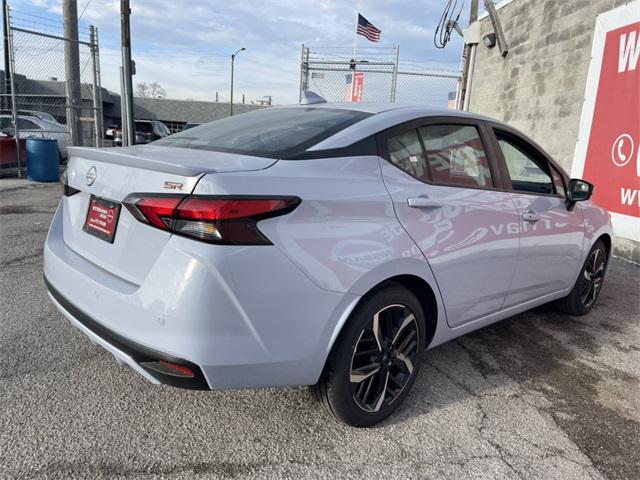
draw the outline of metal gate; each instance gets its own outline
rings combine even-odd
[[[31,136],[55,138],[58,142],[62,159],[66,158],[66,147],[71,145],[90,146],[101,146],[103,135],[98,35],[97,28],[80,26],[78,40],[80,75],[80,101],[73,103],[69,92],[77,86],[77,80],[65,73],[65,43],[73,41],[64,37],[62,17],[39,17],[25,11],[14,11],[7,7],[6,15],[9,37],[9,75],[0,87],[0,130],[12,135],[16,138],[18,174],[21,174],[23,165],[19,139],[23,139]]]
[[[350,101],[354,102],[395,103],[423,105],[445,108],[450,105],[451,96],[456,94],[461,75],[459,71],[438,68],[438,65],[421,65],[417,63],[400,62],[399,47],[359,47],[355,55],[349,47],[308,47],[303,45],[301,57],[300,96],[304,90],[313,90],[328,101],[337,102]]]

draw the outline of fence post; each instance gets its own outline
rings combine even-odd
[[[94,118],[95,142],[95,147],[101,147],[102,145],[103,126],[101,84],[100,77],[99,50],[97,29],[92,24],[90,27],[90,39],[92,60],[93,72],[93,96]]]
[[[397,45],[395,49],[396,50],[395,61],[393,68],[392,78],[391,95],[390,99],[391,103],[395,103],[397,86],[398,67],[399,61],[399,45]]]
[[[308,83],[307,76],[307,72],[308,66],[305,60],[305,47],[303,43],[302,45],[301,51],[300,80],[299,99],[299,103],[301,102],[303,93],[306,89],[306,84]]]
[[[20,141],[18,122],[18,110],[15,83],[15,55],[13,41],[13,31],[11,30],[10,9],[9,5],[6,4],[4,13],[8,35],[9,61],[9,76],[11,93],[12,121],[14,128],[14,136],[16,144],[16,149],[18,172],[18,177],[22,179],[22,169]]]

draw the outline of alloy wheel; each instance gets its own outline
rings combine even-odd
[[[581,289],[580,300],[584,307],[590,307],[594,302],[597,297],[603,281],[606,262],[604,252],[597,247],[591,254],[589,259],[584,269],[583,278]]]
[[[418,355],[418,342],[419,334],[418,323],[414,314],[407,306],[392,303],[374,314],[366,328],[360,334],[352,357],[350,369],[350,384],[353,397],[359,408],[370,413],[378,412],[383,406],[392,404],[400,395],[411,378]]]

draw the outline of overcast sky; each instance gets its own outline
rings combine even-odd
[[[298,97],[300,45],[349,47],[353,45],[356,16],[359,11],[382,31],[380,44],[372,44],[363,37],[358,37],[358,44],[388,47],[400,45],[400,62],[412,62],[418,67],[431,66],[454,70],[459,67],[462,42],[456,34],[445,50],[436,49],[433,44],[433,33],[446,2],[442,0],[421,1],[369,0],[354,2],[331,0],[268,0],[258,1],[132,0],[132,48],[138,71],[133,82],[158,81],[172,98],[213,100],[217,90],[225,100],[229,95],[230,54],[240,47],[248,49],[236,58],[236,101],[244,92],[249,100],[261,99],[264,95],[272,95],[277,104],[295,103]],[[81,32],[91,23],[99,29],[103,86],[114,91],[119,91],[118,69],[120,64],[119,42],[120,36],[119,0],[78,0],[79,15],[82,11]],[[22,22],[58,20],[62,9],[62,0],[10,0],[11,7]]]

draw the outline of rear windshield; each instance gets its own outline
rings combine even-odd
[[[291,158],[341,130],[371,115],[370,113],[329,108],[296,107],[294,108],[266,108],[218,120],[177,133],[154,142],[157,145],[226,152],[273,158]]]

